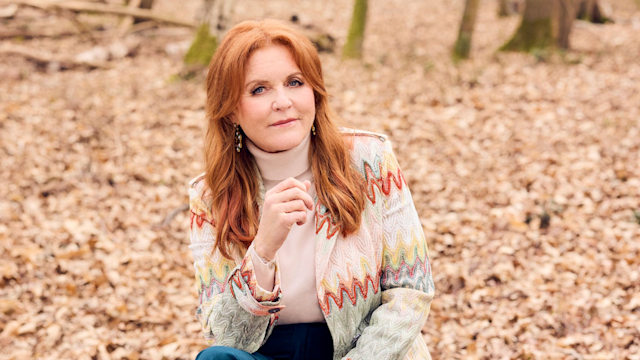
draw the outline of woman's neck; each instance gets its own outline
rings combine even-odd
[[[280,181],[290,177],[298,177],[310,169],[309,155],[311,142],[309,133],[300,144],[289,150],[272,153],[263,150],[257,147],[254,143],[247,139],[247,148],[254,157],[261,174],[264,180],[276,181]]]

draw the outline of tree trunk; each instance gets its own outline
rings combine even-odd
[[[346,42],[343,49],[343,58],[362,58],[362,49],[366,24],[367,12],[368,5],[366,0],[355,0],[353,14]]]
[[[499,0],[499,2],[498,15],[501,17],[505,17],[510,15],[509,8],[509,1],[507,0]]]
[[[556,42],[557,46],[562,49],[568,49],[570,44],[569,43],[569,37],[576,14],[576,4],[575,0],[559,0],[558,3],[558,30]]]
[[[519,13],[522,6],[522,0],[499,0],[498,7],[498,16],[503,17],[513,15]]]
[[[469,56],[471,46],[473,30],[475,25],[477,14],[479,0],[466,0],[464,11],[461,23],[457,40],[454,46],[453,55],[454,59],[467,59]]]
[[[200,24],[207,24],[209,27],[209,33],[214,36],[221,38],[224,34],[229,26],[232,9],[233,0],[202,0],[202,4],[197,14],[197,19]]]
[[[598,4],[596,0],[583,0],[579,1],[577,18],[588,21],[592,20],[596,12],[598,12]]]
[[[154,1],[155,0],[142,0],[141,3],[140,8],[147,9],[151,9],[153,5]]]
[[[141,0],[140,3],[139,8],[144,9],[152,9],[152,8],[154,1],[155,0]],[[141,23],[139,22],[145,21],[145,19],[137,18],[134,19],[134,24]]]
[[[523,51],[529,51],[535,48],[545,48],[552,45],[554,37],[553,30],[553,2],[556,0],[526,0],[524,12],[521,23],[515,34],[502,48],[502,50]]]
[[[196,35],[189,48],[189,49],[185,55],[184,60],[185,65],[200,66],[207,66],[216,50],[218,43],[218,38],[210,33],[210,25],[206,23],[202,23],[198,29]]]
[[[574,5],[576,13],[576,18],[594,23],[602,24],[608,22],[613,22],[609,15],[603,11],[603,8],[597,0],[577,0],[578,3]],[[640,4],[640,0],[636,0],[636,4]]]
[[[203,0],[197,16],[200,25],[193,41],[184,59],[185,65],[207,66],[217,47],[218,41],[225,33],[229,25],[231,14],[233,0]]]
[[[575,15],[576,7],[576,0],[526,0],[524,12],[521,23],[514,36],[500,49],[510,51],[529,51],[551,47],[569,48],[569,37]]]

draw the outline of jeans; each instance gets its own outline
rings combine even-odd
[[[277,325],[266,343],[256,352],[252,354],[234,348],[222,346],[212,346],[200,352],[195,360],[331,360],[333,357],[333,345],[330,333],[326,323],[304,323],[298,324]]]
[[[271,360],[271,358],[265,356],[258,353],[251,354],[244,351],[229,347],[223,346],[212,346],[200,352],[196,358],[196,360]]]

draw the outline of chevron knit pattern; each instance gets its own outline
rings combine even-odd
[[[382,135],[355,130],[344,130],[345,135],[353,137],[352,157],[354,166],[362,172],[366,186],[368,203],[362,215],[362,225],[358,232],[344,238],[324,205],[316,202],[315,232],[316,252],[316,287],[318,291],[318,301],[332,335],[334,346],[334,359],[430,359],[429,352],[420,334],[420,330],[428,315],[434,288],[425,237],[408,188],[388,140]],[[277,312],[280,308],[279,270],[276,268],[276,286],[273,292],[266,292],[258,288],[250,257],[240,253],[234,260],[225,259],[213,249],[215,230],[202,176],[193,180],[190,187],[191,223],[191,248],[194,255],[196,280],[200,303],[197,312],[206,337],[216,344],[230,346],[250,352],[255,352],[268,337],[277,321]]]

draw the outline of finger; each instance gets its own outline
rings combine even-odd
[[[265,205],[268,204],[277,205],[277,204],[294,200],[298,198],[301,192],[300,188],[294,186],[294,187],[287,188],[283,190],[277,191],[276,187],[282,185],[284,181],[283,181],[267,192],[265,194]]]
[[[274,193],[278,193],[284,191],[288,189],[297,187],[304,191],[306,191],[305,186],[302,182],[294,178],[290,177],[282,181],[274,186],[270,191]]]
[[[302,212],[303,211],[298,211],[296,212],[287,213],[286,215],[287,223],[291,225],[289,225],[290,228],[293,224],[302,225],[306,222],[306,220],[307,216],[306,211]]]
[[[308,211],[308,210],[303,200],[297,199],[298,200],[294,200],[278,204],[277,209],[277,210],[282,212],[283,213],[288,213],[301,211],[304,212]]]
[[[313,200],[310,194],[296,187],[288,189],[276,194],[271,194],[269,201],[273,203],[283,203],[295,200],[302,200],[308,209],[311,210],[313,207]]]
[[[306,180],[303,182],[306,189],[307,194],[308,194],[312,186],[310,181],[308,180]],[[314,205],[313,202],[313,200],[309,194],[309,196],[310,202],[305,202],[305,204],[309,210],[312,210]]]

